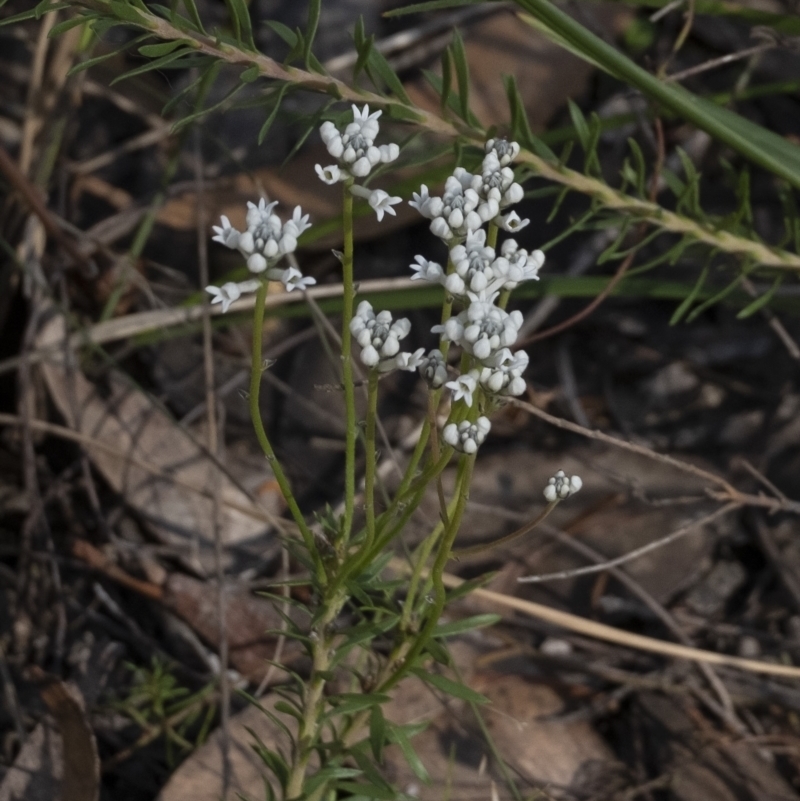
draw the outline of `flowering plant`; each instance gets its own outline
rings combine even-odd
[[[418,254],[412,267],[413,278],[441,285],[445,292],[440,323],[431,330],[439,339],[432,349],[401,350],[412,324],[362,300],[354,310],[353,257],[353,199],[365,198],[380,220],[402,199],[359,184],[378,164],[392,162],[400,156],[398,144],[377,145],[380,112],[352,106],[352,119],[342,130],[326,120],[319,132],[335,164],[315,167],[320,181],[343,185],[343,254],[342,382],[347,418],[343,512],[315,532],[306,522],[264,430],[258,403],[261,370],[261,333],[268,279],[280,280],[287,291],[306,289],[315,282],[294,267],[280,268],[280,259],[294,252],[299,237],[309,224],[299,207],[285,224],[273,211],[276,203],[249,204],[246,232],[235,231],[224,217],[214,240],[241,253],[254,279],[206,289],[225,311],[243,292],[256,292],[250,408],[258,439],[271,463],[303,541],[313,599],[310,629],[292,631],[307,647],[312,666],[308,679],[297,687],[291,714],[298,720],[291,755],[267,757],[286,800],[322,798],[347,775],[347,787],[363,797],[388,797],[380,774],[365,767],[366,741],[377,760],[385,742],[405,742],[403,728],[381,723],[381,734],[364,737],[364,725],[374,727],[387,693],[411,672],[426,679],[425,662],[442,654],[433,636],[447,600],[442,577],[465,512],[476,454],[491,432],[490,416],[510,396],[521,396],[526,390],[527,353],[513,350],[523,320],[519,311],[507,311],[511,291],[524,281],[536,280],[545,258],[540,250],[527,251],[510,237],[497,247],[498,233],[521,231],[528,223],[508,208],[524,196],[511,168],[520,146],[500,138],[488,140],[480,172],[473,175],[460,167],[447,179],[442,197],[432,196],[424,185],[411,201],[449,251],[445,267]],[[427,387],[429,413],[397,491],[380,512],[376,507],[376,433],[379,380],[393,370],[417,371]],[[385,589],[380,568],[385,553],[455,454],[458,461],[455,491],[449,503],[440,489],[441,519],[412,555],[410,580],[403,598]],[[357,673],[361,694],[358,704],[326,692],[333,670],[357,644],[370,668]],[[363,429],[364,491],[357,490],[356,462],[357,436],[353,340],[359,348],[358,361],[367,374],[367,409]],[[545,514],[581,487],[581,480],[558,472],[544,489]],[[357,640],[336,628],[336,621],[346,606],[360,614],[366,635]],[[385,656],[369,646],[375,637],[390,638]],[[314,754],[322,767],[310,776]],[[363,517],[356,513],[358,497],[363,500]],[[349,756],[359,768],[344,767]],[[326,734],[325,720],[337,722]]]

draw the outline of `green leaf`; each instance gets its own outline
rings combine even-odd
[[[691,322],[710,307],[714,306],[734,291],[739,286],[746,276],[746,272],[744,269],[738,276],[721,290],[695,308],[687,317],[687,322]]]
[[[372,71],[383,81],[391,92],[405,104],[411,106],[412,104],[399,78],[389,64],[385,57],[376,48],[371,48],[367,62],[367,67],[370,77],[376,88],[380,88],[373,75]]]
[[[242,72],[239,76],[239,80],[243,83],[251,83],[256,80],[257,80],[260,75],[260,69],[258,65],[253,65]]]
[[[452,83],[452,58],[450,52],[450,48],[446,48],[442,51],[441,60],[442,72],[440,94],[440,108],[443,113],[446,109],[451,99]]]
[[[451,49],[459,90],[460,113],[463,120],[470,122],[469,93],[469,69],[463,40],[456,28],[453,33],[453,40]]]
[[[419,779],[426,783],[430,781],[428,772],[411,745],[409,738],[402,726],[396,726],[391,729],[390,735],[393,740],[401,749],[405,758],[412,770]]]
[[[647,171],[644,156],[638,143],[632,138],[628,138],[628,144],[635,163],[634,165],[635,173],[635,184],[638,196],[644,198],[646,195],[646,189]]]
[[[39,18],[38,5],[37,7],[24,11],[1,20],[0,21],[0,27],[11,25],[30,19]]]
[[[589,141],[589,129],[585,118],[579,107],[570,99],[568,99],[568,108],[573,124],[582,146],[586,151]]]
[[[475,691],[459,682],[454,681],[437,673],[429,672],[419,668],[415,668],[411,671],[424,681],[430,684],[448,695],[467,701],[480,704],[487,703],[488,699],[483,695]]]
[[[350,714],[368,709],[390,701],[389,695],[381,694],[354,694],[341,694],[328,699],[333,707],[324,714],[323,719],[329,719],[336,715],[343,715]]]
[[[310,0],[307,25],[305,33],[305,43],[304,56],[307,69],[311,70],[312,46],[318,27],[321,10],[321,0]]]
[[[386,722],[380,705],[374,705],[371,711],[370,718],[369,737],[370,745],[374,759],[378,763],[382,762],[383,748],[387,736]]]
[[[383,17],[396,17],[411,14],[437,10],[479,4],[485,0],[431,0],[427,2],[418,3],[393,9],[384,13]]]
[[[273,108],[260,129],[257,139],[258,144],[261,145],[263,142],[279,112],[282,101],[287,91],[291,88],[291,84],[287,82],[280,87],[277,94]]]
[[[187,48],[169,54],[148,62],[124,73],[116,77],[111,81],[110,85],[114,85],[119,82],[147,72],[165,67],[183,58],[196,52],[193,48]]]
[[[353,70],[353,80],[355,81],[364,69],[369,60],[374,43],[374,35],[367,37],[364,30],[363,16],[360,16],[354,32],[354,40],[357,53],[357,58]]]
[[[347,797],[352,799],[355,798],[378,799],[380,801],[394,801],[398,798],[397,791],[390,787],[384,787],[373,784],[350,782],[336,782],[337,789],[349,794]]]
[[[245,727],[248,732],[255,741],[251,746],[253,750],[276,777],[281,786],[285,788],[289,775],[289,766],[283,757],[277,752],[272,750],[266,746],[256,732],[249,727]]]
[[[311,796],[318,787],[325,783],[339,779],[348,779],[357,778],[362,775],[362,771],[358,769],[335,766],[328,766],[321,769],[305,780],[304,791],[307,797]]]
[[[73,66],[67,73],[68,77],[79,72],[93,67],[124,52],[129,48],[131,44],[137,44],[150,38],[150,34],[143,34],[132,42],[128,42],[124,45],[108,53],[85,60]]]
[[[432,636],[437,638],[444,637],[448,637],[477,629],[494,625],[502,619],[500,615],[487,613],[477,615],[449,623],[437,625],[433,632]]]
[[[295,32],[283,23],[278,21],[268,20],[264,23],[273,30],[290,48],[294,48],[297,46],[298,38]]]
[[[48,35],[48,38],[54,38],[62,34],[75,27],[85,24],[90,21],[97,18],[96,16],[82,14],[64,21],[53,26]]]
[[[182,0],[185,8],[196,29],[205,36],[206,32],[204,27],[196,5],[195,0]]]
[[[187,40],[178,39],[177,40],[151,45],[144,45],[140,47],[138,51],[140,54],[149,58],[158,58],[167,54],[171,53],[180,47],[188,44]]]
[[[517,4],[535,17],[522,17],[535,27],[544,30],[561,44],[620,80],[627,82],[675,114],[688,120],[755,163],[781,177],[800,189],[800,148],[778,135],[725,108],[692,94],[682,87],[664,82],[647,72],[615,48],[598,37],[547,0],[515,0]]]
[[[233,24],[235,37],[239,42],[244,44],[254,51],[256,50],[253,34],[249,8],[244,0],[226,0]]]
[[[115,16],[121,20],[139,25],[143,27],[150,27],[150,23],[132,6],[122,0],[110,0],[109,7]]]
[[[749,305],[740,311],[737,315],[737,319],[745,319],[753,315],[769,304],[783,281],[784,275],[780,274],[775,280],[771,288],[765,293],[755,300]]]
[[[273,707],[278,711],[293,717],[299,721],[302,721],[303,717],[302,713],[295,707],[286,701],[277,701]]]

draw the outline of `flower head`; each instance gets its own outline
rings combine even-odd
[[[481,416],[473,423],[464,420],[460,424],[452,423],[448,424],[443,430],[442,435],[445,442],[455,448],[467,454],[474,454],[485,439],[491,428],[490,421],[485,416]]]
[[[565,499],[578,492],[582,486],[582,481],[580,477],[576,475],[571,477],[567,477],[563,470],[558,470],[554,476],[550,478],[543,492],[545,499],[550,503]]]
[[[447,369],[444,356],[439,348],[430,350],[426,357],[420,359],[419,368],[419,372],[422,377],[432,389],[437,389],[443,386],[447,378]]]
[[[350,323],[350,331],[362,349],[360,359],[365,366],[383,371],[394,369],[397,365],[395,358],[400,350],[399,342],[407,336],[410,331],[411,324],[406,317],[393,321],[391,311],[381,311],[376,315],[369,301],[362,301],[359,305],[356,313]]]
[[[325,121],[320,128],[320,135],[330,155],[338,161],[338,167],[316,167],[317,175],[326,183],[332,184],[349,176],[366,177],[376,164],[393,162],[399,155],[399,146],[393,143],[388,145],[376,146],[375,141],[380,130],[378,120],[382,113],[381,109],[371,113],[367,104],[361,109],[352,105],[353,120],[341,132],[332,121]]]

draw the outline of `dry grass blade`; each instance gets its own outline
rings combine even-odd
[[[800,667],[765,662],[728,655],[668,642],[622,630],[534,602],[477,587],[470,594],[470,598],[517,611],[535,619],[551,623],[573,632],[626,647],[674,658],[725,666],[751,672],[796,679],[800,679]],[[458,588],[465,580],[451,574],[444,574],[443,579],[447,588]],[[389,564],[390,568],[400,573],[408,573],[409,567],[402,559],[394,558]]]

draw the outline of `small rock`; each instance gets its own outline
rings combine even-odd
[[[761,410],[755,410],[748,412],[743,412],[732,416],[728,419],[719,436],[719,441],[728,445],[739,445],[745,442],[758,433],[762,426],[764,421],[764,412]]]
[[[556,657],[563,657],[570,656],[573,650],[571,644],[565,640],[552,637],[548,637],[540,644],[540,651],[546,655]]]
[[[690,591],[686,598],[686,605],[698,615],[710,617],[722,611],[727,602],[742,586],[746,580],[747,575],[743,566],[737,561],[720,561],[711,571],[697,586]]]
[[[675,362],[658,371],[648,382],[647,390],[656,398],[664,398],[689,392],[695,389],[700,383],[698,378],[688,366],[681,362]]]
[[[738,646],[738,655],[743,658],[758,658],[761,654],[761,647],[759,642],[754,636],[746,635],[740,638]]]

